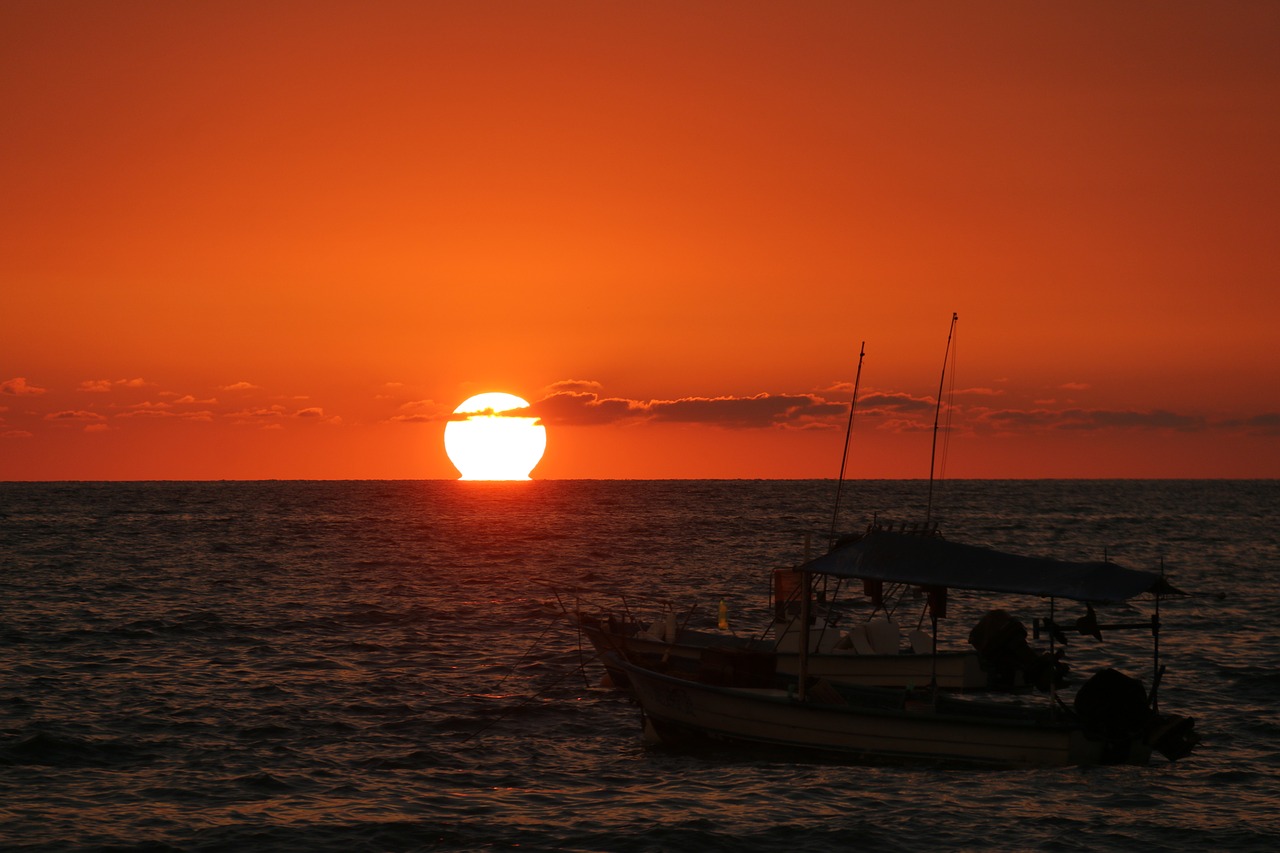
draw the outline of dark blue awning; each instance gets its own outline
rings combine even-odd
[[[1123,602],[1146,592],[1175,592],[1158,573],[1129,569],[1110,562],[1072,562],[1016,555],[976,546],[960,544],[939,537],[874,530],[859,539],[837,545],[832,551],[805,564],[801,569],[811,573],[928,586],[1022,594],[1098,602]]]

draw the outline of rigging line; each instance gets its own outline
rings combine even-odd
[[[464,738],[462,743],[467,744],[475,738],[491,729],[504,720],[511,714],[523,708],[532,702],[543,697],[547,693],[558,686],[570,676],[584,669],[585,664],[580,664],[567,670],[536,693],[527,697],[515,705],[505,709],[495,718],[479,729]],[[587,664],[600,657],[598,652]]]
[[[581,617],[581,598],[575,593],[575,615],[571,615],[561,598],[558,590],[553,589],[552,591],[557,603],[565,617],[571,619],[575,628],[579,665],[583,673],[584,686],[589,688],[590,684],[587,680],[584,667],[583,632]]]
[[[558,618],[553,616],[541,633],[521,656],[510,668],[498,683],[495,688],[501,687],[505,682],[516,670],[533,652],[538,646],[551,628],[558,622]]]
[[[834,588],[828,597],[826,584],[827,576],[823,577],[822,603],[826,605],[822,626],[819,630],[819,638],[818,645],[819,649],[828,629],[838,633],[835,623],[840,616],[834,609],[834,602],[838,599],[840,585],[844,578],[839,578],[835,581]]]
[[[935,411],[935,419],[933,433],[933,443],[931,452],[927,508],[925,522],[926,528],[931,519],[935,466],[937,450],[937,438],[941,405],[946,374],[947,363],[950,359],[952,346],[952,341],[958,318],[958,314],[953,312],[948,334]]]
[[[865,354],[865,340],[861,345],[854,386],[850,407],[846,434],[831,526],[828,539],[828,544],[834,541],[840,505],[841,494],[845,477],[852,432],[862,365]]]

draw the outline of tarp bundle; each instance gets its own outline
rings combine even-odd
[[[839,544],[831,551],[805,564],[801,569],[810,573],[920,585],[1034,595],[1094,602],[1121,602],[1147,592],[1175,592],[1158,573],[1129,569],[1110,562],[1071,562],[1015,555],[986,548],[952,542],[935,536],[891,532],[877,529],[854,541]]]

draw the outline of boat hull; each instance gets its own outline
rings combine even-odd
[[[664,675],[615,658],[612,664],[624,670],[645,716],[648,730],[665,743],[680,745],[691,739],[743,743],[859,760],[960,763],[1006,767],[1025,767],[1115,763],[1147,764],[1151,748],[1139,740],[1120,744],[1091,741],[1080,728],[1050,712],[1007,706],[972,705],[966,713],[927,701],[913,701],[908,691],[864,689],[834,691],[829,685],[802,703],[789,690],[717,687]]]

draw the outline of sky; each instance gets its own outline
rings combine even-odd
[[[928,478],[941,387],[939,477],[1280,477],[1280,243],[1280,4],[1273,2],[554,2],[86,2],[7,0],[0,20],[0,480],[457,478],[442,439],[451,411],[472,394],[499,390],[524,397],[547,430],[547,451],[533,478],[836,478],[858,378],[847,477]],[[955,357],[942,374],[952,313]]]

